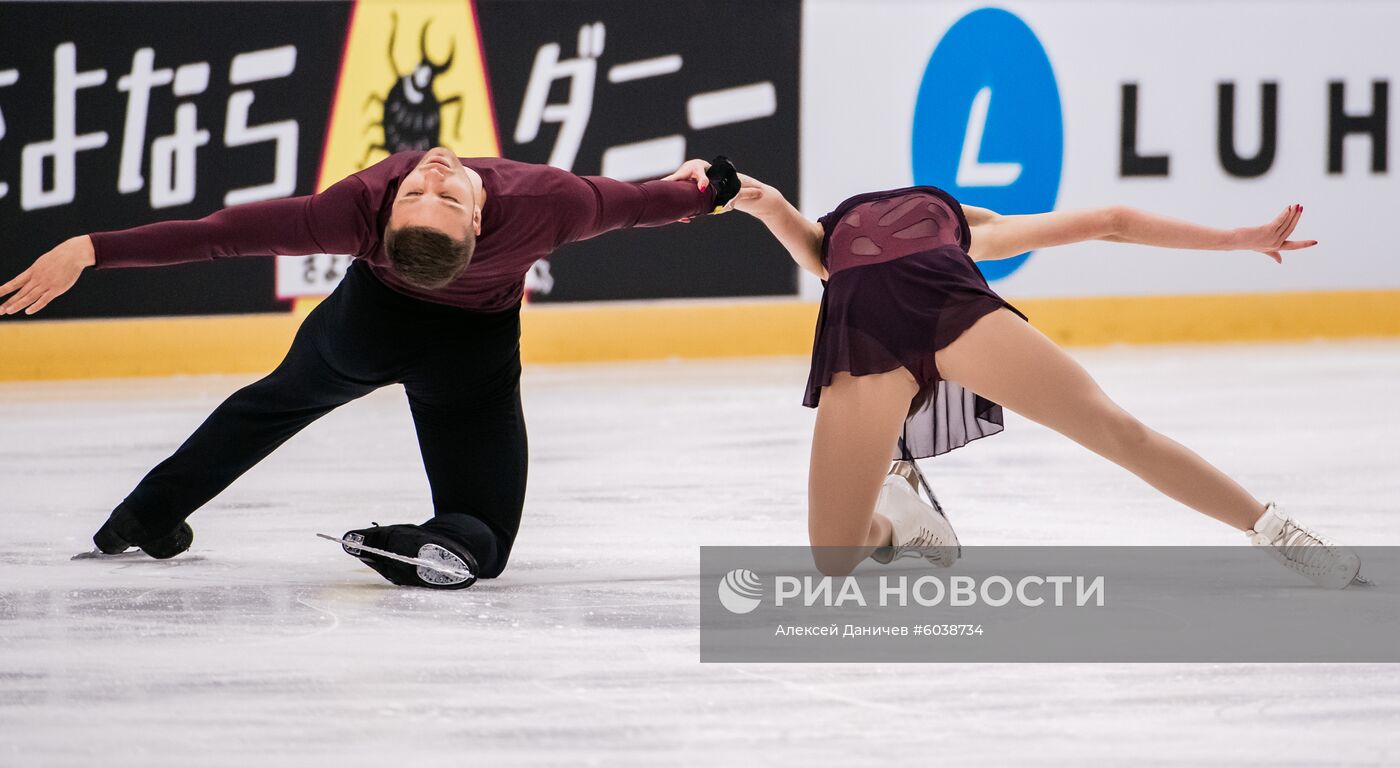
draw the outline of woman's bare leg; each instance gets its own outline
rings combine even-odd
[[[1146,426],[1109,399],[1084,369],[1038,330],[1004,308],[983,317],[951,344],[935,355],[940,375],[1056,431],[1129,470],[1166,495],[1194,509],[1245,531],[1259,519],[1265,507],[1239,484],[1187,448]]]
[[[809,478],[809,537],[818,569],[830,574],[847,574],[875,548],[890,544],[890,521],[873,511],[911,401],[918,389],[912,375],[902,368],[891,372],[857,377],[840,372],[822,393],[815,426]]]

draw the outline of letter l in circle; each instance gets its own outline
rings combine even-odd
[[[961,187],[1009,186],[1019,178],[1023,168],[1020,163],[982,163],[979,159],[981,146],[991,99],[991,86],[984,86],[977,93],[972,102],[955,182]]]

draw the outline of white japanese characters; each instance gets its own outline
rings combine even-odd
[[[566,170],[573,170],[592,113],[597,81],[598,60],[604,52],[606,30],[602,21],[584,25],[579,29],[577,57],[561,61],[559,43],[546,43],[537,50],[513,136],[517,145],[535,142],[544,123],[557,123],[560,127],[547,164]],[[777,110],[776,87],[769,80],[694,94],[688,98],[684,123],[693,131],[773,116]],[[624,181],[651,179],[671,172],[686,160],[687,141],[683,133],[675,132],[653,138],[607,147],[601,155],[601,174]],[[609,84],[621,84],[675,74],[685,66],[681,54],[669,54],[611,65],[606,73]],[[568,79],[568,97],[563,103],[549,103],[549,94],[555,81]]]
[[[133,53],[129,71],[115,80],[115,89],[126,95],[116,185],[119,194],[132,194],[145,190],[152,210],[192,203],[196,198],[198,150],[210,144],[214,134],[206,122],[202,123],[196,97],[208,92],[214,67],[207,60],[159,67],[157,50],[144,46]],[[104,129],[78,133],[79,92],[109,83],[108,69],[79,69],[77,45],[67,41],[55,47],[53,57],[52,137],[21,148],[20,209],[34,210],[72,204],[77,197],[79,153],[108,146],[110,136]],[[282,197],[295,193],[299,127],[295,118],[259,124],[250,123],[250,109],[255,99],[253,88],[240,88],[229,94],[221,141],[225,148],[275,142],[275,159],[270,182],[226,192],[223,203],[229,205]],[[234,55],[228,67],[228,84],[240,87],[291,76],[296,67],[297,47],[286,45]],[[168,121],[157,116],[155,130],[169,131],[152,137],[152,92],[168,87],[177,102]],[[18,69],[0,70],[0,89],[20,81]],[[8,195],[10,185],[0,180],[0,199]],[[0,110],[0,141],[5,137],[4,113]]]
[[[578,37],[578,56],[572,59],[560,61],[561,46],[557,43],[544,44],[537,51],[514,134],[515,143],[526,144],[536,140],[543,122],[557,123],[561,126],[547,164],[566,170],[572,170],[592,111],[597,71],[597,59],[602,55],[605,42],[605,28],[601,21],[581,26]],[[568,100],[561,104],[548,104],[549,93],[554,80],[570,79]]]
[[[19,74],[18,70],[12,69],[0,70],[0,88],[4,88],[14,84],[19,81]],[[0,108],[0,140],[3,140],[7,130],[3,110]],[[8,194],[9,188],[8,184],[4,182],[0,182],[0,198],[4,198]]]
[[[76,157],[78,152],[106,146],[108,140],[108,132],[100,131],[78,135],[76,124],[76,96],[79,89],[95,87],[106,82],[108,73],[104,70],[77,71],[76,45],[64,42],[54,49],[53,136],[50,140],[27,145],[22,149],[21,206],[25,211],[72,203],[76,196]],[[52,162],[53,185],[47,187],[44,182],[44,166]]]
[[[250,109],[255,99],[251,87],[233,91],[229,98],[225,129],[225,144],[231,148],[271,141],[276,143],[273,180],[265,184],[229,191],[225,196],[225,205],[234,205],[261,200],[285,197],[294,194],[296,187],[296,172],[299,126],[296,120],[290,119],[253,126],[248,121]],[[288,45],[275,48],[239,54],[231,61],[229,78],[232,85],[246,85],[290,76],[295,71],[297,50],[294,46]]]
[[[598,62],[605,49],[606,29],[602,22],[593,22],[579,27],[576,57],[561,60],[562,45],[552,42],[538,47],[513,135],[516,144],[528,144],[538,139],[543,124],[552,123],[560,125],[547,164],[569,171],[573,171],[592,114],[598,77]],[[777,110],[776,88],[770,80],[694,94],[687,99],[686,115],[674,118],[676,123],[684,122],[691,131],[773,116]],[[660,177],[678,168],[687,158],[686,134],[676,131],[652,138],[610,146],[601,153],[600,174],[624,181],[638,181]],[[684,67],[684,58],[677,53],[618,63],[607,68],[607,83],[617,85],[675,74]],[[555,284],[547,261],[543,260],[526,276],[526,291],[532,294],[548,294]],[[549,96],[555,81],[568,80],[567,97],[563,102],[550,103]]]

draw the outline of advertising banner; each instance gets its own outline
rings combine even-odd
[[[978,3],[809,0],[804,8],[801,202],[808,215],[819,217],[852,193],[917,184],[938,185],[964,202],[1009,214],[1124,204],[1220,227],[1263,225],[1294,202],[1306,208],[1297,236],[1322,242],[1316,249],[1288,255],[1282,267],[1260,254],[1169,251],[1093,242],[981,265],[994,288],[1011,298],[1400,288],[1400,259],[1385,226],[1400,195],[1394,169],[1395,120],[1390,91],[1400,67],[1392,44],[1400,10],[1396,3],[1261,2],[1195,3],[1045,1],[985,5]],[[816,296],[821,286],[807,279],[802,292]]]
[[[754,5],[736,0],[691,6],[632,1],[603,3],[440,0],[410,3],[363,0],[309,3],[1,3],[0,21],[0,270],[8,279],[66,237],[172,219],[196,219],[233,204],[313,193],[397,151],[445,144],[463,157],[500,156],[634,181],[665,175],[687,158],[727,154],[744,170],[792,189],[797,185],[798,76],[801,4],[794,0]],[[532,272],[528,285],[533,301],[793,294],[797,282],[790,260],[757,222],[735,215],[660,230],[626,233],[570,247]],[[218,263],[91,273],[41,315],[45,319],[287,311],[295,297],[323,295],[335,287],[349,261],[335,254],[300,257],[222,259]]]
[[[161,220],[198,218],[229,205],[316,192],[323,143],[350,5],[337,3],[5,3],[0,5],[0,272],[8,279],[65,238],[90,232],[126,228]],[[252,258],[158,269],[112,270],[89,274],[42,315],[45,319],[264,312],[288,309],[273,293],[273,260]]]
[[[731,157],[740,170],[789,190],[797,185],[798,75],[801,7],[795,0],[759,3],[736,1],[689,3],[484,0],[479,6],[504,157],[548,164],[581,173],[636,181],[666,175],[687,158]],[[759,223],[741,214],[694,222],[684,228],[634,232],[565,247],[535,271],[533,301],[793,294],[797,286],[792,261]]]

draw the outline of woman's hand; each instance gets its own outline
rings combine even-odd
[[[1288,240],[1297,225],[1303,210],[1303,205],[1290,205],[1270,223],[1259,227],[1243,228],[1235,230],[1234,234],[1237,239],[1237,248],[1243,250],[1251,250],[1263,253],[1278,263],[1282,263],[1281,252],[1307,248],[1317,245],[1317,240]]]
[[[91,238],[84,235],[68,240],[43,255],[26,270],[7,283],[0,287],[0,298],[12,293],[12,297],[0,305],[0,315],[13,314],[22,310],[31,315],[41,310],[55,298],[69,290],[76,282],[84,268],[95,265],[95,253]]]
[[[786,200],[778,190],[745,174],[738,173],[741,184],[740,191],[727,207],[742,211],[758,218],[763,218],[783,212],[786,207]]]
[[[660,180],[665,181],[693,181],[697,184],[698,190],[703,191],[709,186],[708,170],[711,166],[710,162],[699,159],[692,159],[685,162],[675,171]],[[677,220],[682,223],[689,223],[692,219],[687,217]]]
[[[675,171],[662,179],[662,181],[671,181],[688,180],[696,182],[699,190],[704,191],[710,182],[706,173],[711,164],[707,161],[698,159],[693,159],[685,162]]]

